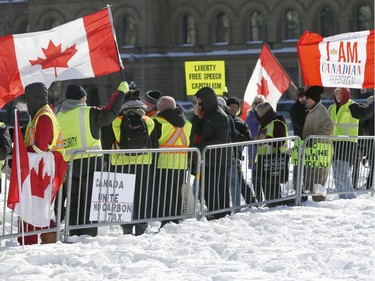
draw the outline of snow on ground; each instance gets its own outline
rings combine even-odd
[[[15,241],[2,241],[0,249],[0,280],[183,280],[213,280],[217,281],[238,280],[307,280],[315,281],[342,280],[375,280],[375,245],[375,198],[368,195],[362,195],[355,199],[349,200],[333,199],[329,201],[317,203],[309,201],[298,207],[256,208],[243,210],[243,212],[215,221],[189,219],[177,224],[168,224],[158,232],[157,222],[153,224],[143,236],[122,235],[119,228],[101,229],[99,237],[72,237],[69,244],[59,243],[49,245],[17,246]]]

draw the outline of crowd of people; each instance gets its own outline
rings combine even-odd
[[[100,108],[86,105],[87,93],[82,86],[68,85],[63,102],[55,113],[48,104],[48,91],[42,83],[34,83],[24,88],[30,120],[25,135],[25,143],[29,152],[48,151],[60,151],[67,162],[72,161],[73,170],[70,197],[69,224],[74,225],[89,224],[90,202],[94,172],[102,166],[100,159],[80,154],[71,159],[74,152],[81,150],[162,148],[182,148],[195,147],[202,151],[209,145],[214,145],[254,140],[270,140],[266,143],[247,145],[247,162],[252,174],[250,183],[243,174],[244,146],[217,149],[205,156],[203,197],[208,212],[213,211],[207,219],[219,219],[228,214],[227,208],[241,205],[241,197],[248,204],[258,201],[271,201],[267,206],[272,207],[280,203],[272,201],[281,197],[280,184],[287,182],[289,175],[289,156],[285,139],[272,140],[289,136],[285,118],[278,114],[263,95],[255,96],[245,121],[240,118],[241,104],[236,97],[222,98],[210,87],[200,88],[195,95],[195,114],[191,120],[187,120],[185,115],[176,105],[175,99],[154,89],[143,94],[138,89],[130,90],[127,82],[121,82],[105,106]],[[366,104],[358,104],[350,99],[350,88],[335,88],[333,92],[334,104],[327,109],[321,102],[321,96],[326,89],[319,86],[298,89],[296,101],[290,111],[294,132],[308,148],[328,147],[333,151],[326,157],[331,157],[334,181],[341,198],[353,198],[355,194],[348,191],[353,191],[355,170],[351,179],[350,172],[360,149],[371,167],[367,182],[368,189],[372,187],[374,163],[373,143],[366,149],[361,148],[356,138],[349,138],[345,140],[332,138],[310,139],[313,135],[338,137],[344,135],[355,137],[361,132],[374,136],[374,96],[369,97]],[[161,153],[155,158],[152,153],[136,154],[111,154],[106,160],[109,171],[136,174],[133,217],[137,220],[155,216],[160,218],[181,215],[182,205],[182,186],[187,180],[186,170],[190,168],[194,176],[195,167],[188,167],[189,154],[182,153]],[[318,187],[325,187],[330,167],[311,165],[303,168],[303,188],[306,193],[315,193]],[[124,234],[142,235],[147,227],[147,223],[121,224]],[[97,235],[96,227],[71,229],[70,235]],[[5,130],[3,134],[8,140],[7,144],[0,143],[7,156],[10,150],[9,132]],[[53,235],[46,233],[40,237],[43,243],[55,242]],[[25,237],[25,244],[37,244],[37,235],[30,235]],[[325,195],[313,196],[314,201],[325,201]],[[63,184],[63,202],[67,196],[67,183]],[[25,229],[35,229],[35,227],[25,222]],[[293,184],[298,185],[295,167]],[[162,219],[161,227],[171,221]],[[362,126],[359,120],[366,120],[366,126]],[[51,227],[56,223],[51,219]],[[156,202],[149,202],[152,197]]]

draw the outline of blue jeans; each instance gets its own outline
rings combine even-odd
[[[336,190],[339,192],[348,192],[350,193],[347,193],[339,194],[339,197],[343,199],[350,199],[355,198],[355,194],[349,192],[353,190],[353,186],[351,180],[350,173],[350,169],[351,167],[350,162],[342,160],[333,160],[332,162],[333,174]]]

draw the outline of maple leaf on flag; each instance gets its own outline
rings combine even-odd
[[[38,166],[38,175],[33,167],[31,170],[30,178],[31,186],[31,192],[33,196],[38,196],[36,197],[44,198],[44,193],[48,186],[49,186],[51,177],[47,174],[43,175],[44,165],[44,159],[42,158],[39,163]]]
[[[261,83],[257,83],[257,91],[258,95],[262,95],[266,97],[267,97],[269,93],[268,84],[267,80],[262,77],[261,81],[259,82]]]
[[[41,58],[39,57],[35,60],[29,60],[30,64],[33,66],[38,64],[42,66],[42,69],[45,69],[53,67],[55,71],[55,77],[57,77],[57,67],[65,68],[69,67],[67,63],[74,55],[77,51],[76,47],[76,43],[70,47],[66,48],[66,50],[62,52],[61,47],[61,43],[57,46],[50,40],[47,48],[42,48],[43,53],[44,53],[46,58]]]

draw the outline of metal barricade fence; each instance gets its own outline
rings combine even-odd
[[[374,196],[375,184],[373,180],[375,167],[374,166],[375,136],[362,136],[354,137],[342,136],[338,137],[326,136],[309,136],[304,142],[302,148],[302,154],[304,155],[300,169],[302,180],[302,187],[303,193],[302,200],[306,200],[309,195],[315,201],[325,200],[325,196],[337,196],[338,198],[349,199],[353,198],[358,194],[371,192]]]
[[[69,235],[80,234],[88,234],[95,235],[97,226],[121,225],[125,231],[127,226],[139,225],[154,221],[166,222],[189,218],[198,216],[197,197],[196,193],[199,188],[199,182],[193,182],[194,175],[199,178],[200,170],[199,162],[201,158],[199,150],[195,148],[182,149],[178,148],[159,148],[157,149],[127,150],[112,150],[77,152],[71,157],[76,159],[70,162],[69,166],[66,190],[69,195],[66,199],[66,209],[64,233],[65,241]],[[161,159],[167,160],[168,164],[160,167]],[[88,154],[88,158],[82,158],[83,154]],[[134,191],[129,187],[134,185]],[[134,197],[134,203],[130,202]]]
[[[198,149],[160,148],[156,149],[79,151],[72,155],[65,182],[55,201],[56,227],[48,227],[44,229],[29,229],[26,235],[56,232],[59,240],[67,242],[69,237],[76,234],[86,234],[95,235],[98,227],[103,226],[122,225],[125,234],[126,226],[140,226],[153,221],[166,222],[189,218],[219,218],[247,207],[287,205],[293,206],[310,196],[315,201],[319,201],[328,196],[351,198],[353,194],[371,192],[374,196],[374,149],[375,137],[345,137],[311,136],[303,142],[297,137],[292,137],[260,140],[207,146],[201,154]],[[1,200],[3,204],[0,215],[0,240],[13,239],[20,236],[17,216],[7,206],[10,169],[8,164],[9,158],[5,161],[3,168]],[[157,159],[164,158],[169,165],[162,167],[157,166]],[[351,162],[345,163],[342,158],[349,158]],[[133,194],[129,186],[135,186]],[[348,140],[355,144],[345,144]],[[344,186],[342,182],[352,183]]]
[[[258,206],[295,205],[300,193],[299,186],[294,186],[293,181],[298,182],[299,174],[293,172],[293,167],[290,160],[294,142],[300,138],[296,137],[288,137],[286,138],[280,138],[233,143],[207,146],[202,153],[203,159],[200,201],[204,203],[203,216],[210,218],[219,218],[229,213],[238,211],[242,208],[250,206]],[[296,152],[297,158],[301,153]],[[298,145],[295,149],[299,150]]]

